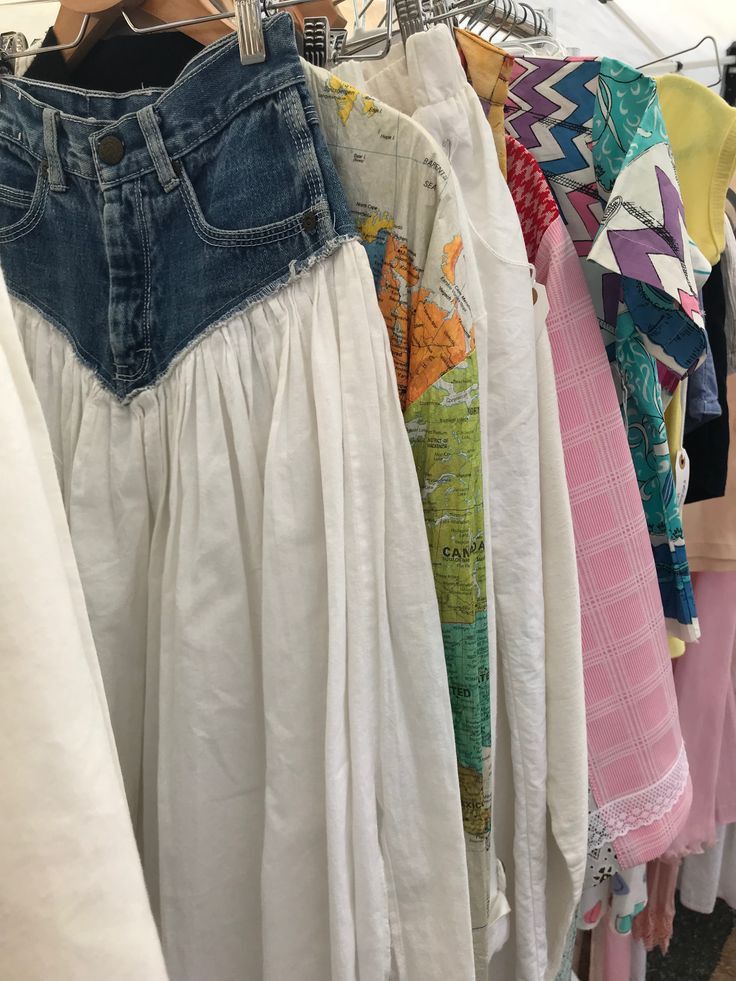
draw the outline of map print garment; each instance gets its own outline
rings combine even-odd
[[[425,131],[406,116],[364,95],[327,72],[305,63],[304,68],[324,133],[372,267],[379,303],[389,334],[399,393],[419,480],[445,644],[445,653],[455,734],[470,887],[477,976],[485,978],[487,963],[485,940],[489,917],[491,798],[490,640],[495,644],[495,626],[488,622],[486,571],[488,543],[484,491],[479,368],[475,336],[476,326],[484,316],[466,223],[447,160]]]
[[[485,353],[487,389],[482,396],[487,437],[489,506],[498,685],[491,680],[492,695],[494,798],[492,844],[505,871],[508,903],[514,910],[514,919],[492,909],[489,936],[492,976],[538,981],[557,958],[582,887],[586,854],[587,802],[586,729],[576,562],[568,488],[566,483],[553,367],[540,289],[535,290],[516,208],[500,167],[491,127],[458,58],[455,40],[447,25],[437,25],[394,46],[381,62],[341,62],[339,76],[415,119],[446,150],[471,228],[471,243],[480,276],[488,332],[476,331],[477,350]]]
[[[664,406],[680,378],[693,371],[705,356],[705,339],[681,199],[654,81],[618,61],[535,58],[516,58],[507,106],[507,130],[534,154],[550,184],[580,259],[591,259],[584,266],[617,385],[653,549],[664,610],[670,632],[686,641],[697,639],[699,633],[664,425]]]
[[[529,258],[546,290],[550,307],[547,322],[555,370],[563,445],[572,512],[580,593],[589,777],[592,793],[589,817],[591,850],[598,851],[612,841],[625,867],[643,863],[664,851],[685,822],[691,798],[657,579],[635,474],[600,331],[579,261],[548,184],[531,154],[515,139],[507,135],[508,181],[520,217]]]

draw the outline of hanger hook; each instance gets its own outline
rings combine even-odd
[[[677,60],[679,56],[694,51],[707,41],[710,41],[713,45],[716,65],[718,72],[718,79],[706,87],[713,88],[721,85],[723,76],[722,65],[718,48],[718,43],[713,35],[705,35],[695,44],[690,47],[675,52],[671,54],[660,57],[642,65],[638,66],[638,71],[664,61]],[[680,73],[684,67],[681,62],[677,61],[677,73]]]
[[[525,4],[518,5],[514,0],[509,0],[509,15],[505,25],[506,29],[506,33],[501,43],[505,43],[510,37],[514,28],[523,25],[527,19],[527,9]],[[521,15],[523,10],[523,18]]]
[[[489,41],[493,42],[497,36],[499,34],[503,31],[509,18],[511,9],[511,0],[502,0],[504,8],[503,15],[501,22],[489,37]]]

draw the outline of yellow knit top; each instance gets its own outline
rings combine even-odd
[[[712,264],[717,262],[725,246],[723,220],[727,188],[736,167],[736,108],[731,107],[719,96],[698,82],[680,75],[665,75],[657,80],[658,92],[684,202],[686,227],[691,237]]]

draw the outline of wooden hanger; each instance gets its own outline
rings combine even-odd
[[[90,16],[89,24],[80,43],[62,52],[70,66],[80,62],[89,50],[104,37],[119,18],[122,10],[137,9],[142,22],[163,24],[169,22],[184,20],[222,13],[210,0],[63,0],[53,28],[59,44],[70,44],[79,35],[85,14]],[[184,26],[180,30],[204,46],[233,31],[232,20],[214,20],[209,22]]]
[[[343,0],[312,0],[312,2],[290,8],[289,12],[293,18],[298,29],[303,32],[305,17],[326,17],[331,28],[345,28],[348,20],[336,9],[336,4]]]

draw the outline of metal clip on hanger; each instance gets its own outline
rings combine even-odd
[[[311,0],[234,0],[234,10],[187,20],[140,28],[135,26],[126,12],[121,12],[131,31],[137,34],[158,33],[199,23],[234,18],[240,53],[241,64],[245,65],[265,62],[266,52],[263,30],[263,16],[275,11],[308,3]]]
[[[374,34],[350,45],[346,44],[347,31],[342,41],[338,40],[332,50],[331,60],[333,64],[348,60],[365,61],[379,60],[385,57],[391,48],[392,38],[391,26],[393,22],[394,4],[396,0],[386,0],[386,9],[380,24],[386,23],[387,27],[385,34]],[[366,49],[374,47],[383,37],[383,47],[377,51],[366,51]],[[362,16],[374,0],[367,0],[359,16]]]
[[[261,63],[266,60],[266,52],[262,21],[262,12],[284,6],[292,6],[295,0],[261,4],[261,0],[234,0],[234,11],[226,11],[200,17],[171,22],[167,21],[160,24],[144,27],[137,27],[126,10],[122,10],[122,16],[130,30],[135,34],[140,35],[160,33],[220,20],[234,19],[240,55],[241,65]]]
[[[330,27],[327,17],[305,17],[303,24],[303,56],[309,62],[320,67],[325,67],[331,50]]]
[[[235,20],[241,64],[245,65],[265,62],[266,52],[260,4],[259,0],[234,0],[234,8]]]
[[[144,27],[137,27],[122,4],[130,0],[113,0],[107,3],[96,0],[74,0],[74,10],[83,15],[77,36],[69,42],[38,47],[32,50],[33,55],[74,49],[79,47],[85,39],[90,25],[91,17],[111,10],[122,18],[133,33],[139,35],[161,33],[213,22],[234,19],[240,53],[240,60],[243,65],[265,62],[266,52],[262,21],[264,14],[309,2],[311,0],[234,0],[234,10],[220,12],[171,21],[165,20],[160,23]],[[3,57],[11,61],[28,55],[28,50],[3,52]],[[46,2],[48,0],[23,0],[27,3]]]
[[[344,28],[334,28],[330,30],[329,45],[329,58],[330,64],[340,60],[340,56],[347,42],[348,36],[348,31]]]
[[[405,44],[409,36],[414,34],[423,32],[425,29],[425,21],[424,14],[420,0],[394,0],[397,17],[402,40]]]

